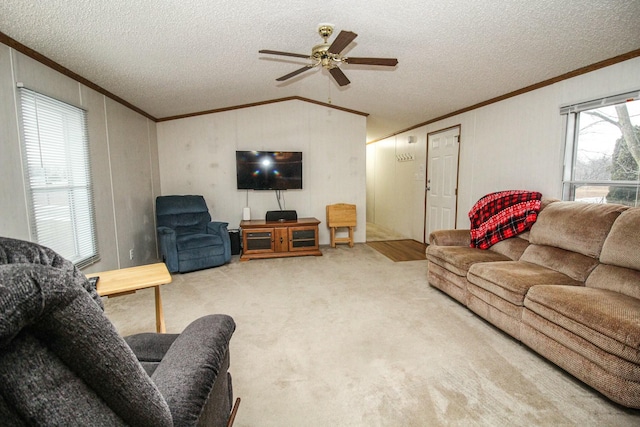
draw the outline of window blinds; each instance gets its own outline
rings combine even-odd
[[[30,217],[32,236],[35,241],[54,250],[80,267],[88,265],[98,259],[95,234],[91,172],[89,160],[86,111],[22,87],[19,87],[23,138],[23,152],[28,192],[30,196]]]

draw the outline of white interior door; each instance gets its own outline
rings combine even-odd
[[[427,134],[427,178],[425,192],[425,243],[428,243],[428,236],[433,230],[455,228],[456,222],[458,162],[460,126],[456,126],[439,132]]]

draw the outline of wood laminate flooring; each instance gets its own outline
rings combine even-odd
[[[367,242],[367,244],[376,250],[395,262],[404,261],[426,260],[425,253],[426,245],[420,242],[410,239],[402,239],[400,240],[379,241],[371,242]]]

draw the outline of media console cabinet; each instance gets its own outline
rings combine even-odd
[[[240,226],[242,233],[243,250],[240,260],[245,261],[252,259],[258,259],[295,256],[322,255],[319,249],[318,236],[318,225],[320,221],[315,218],[301,218],[291,221],[280,221],[250,220],[241,221]]]

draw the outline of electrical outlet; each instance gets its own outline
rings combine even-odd
[[[129,259],[132,260],[134,259],[134,249],[130,249],[129,254]]]

